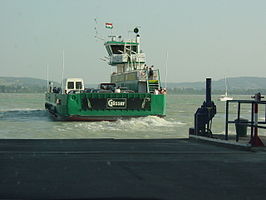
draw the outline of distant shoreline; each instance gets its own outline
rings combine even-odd
[[[205,89],[186,88],[185,88],[169,88],[171,89],[167,89],[167,93],[170,94],[175,94],[194,95],[204,95],[205,93]],[[229,91],[229,95],[254,95],[254,94],[259,92],[262,94],[266,94],[266,88],[264,89],[233,89]],[[223,90],[214,90],[216,89],[212,90],[212,94],[215,95],[222,95],[226,92]]]
[[[0,93],[44,93],[47,89],[47,80],[39,79],[35,78],[21,77],[0,77]],[[236,77],[232,78],[228,77],[227,79],[228,85],[228,91],[229,95],[253,95],[258,92],[261,92],[262,94],[266,94],[266,78],[260,77]],[[166,85],[167,87],[168,94],[177,94],[179,95],[184,94],[201,95],[205,94],[205,84],[204,80],[200,82],[187,82],[179,83],[181,82],[171,83],[169,82],[165,84],[163,82],[162,85]],[[217,95],[223,95],[225,92],[225,82],[223,78],[219,80],[212,80],[212,94]],[[85,84],[86,87],[97,87],[97,84]],[[54,81],[55,86],[60,84]]]
[[[205,95],[205,89],[200,89],[186,88],[188,89],[172,88],[174,89],[169,89],[167,90],[167,94],[172,95]],[[11,90],[1,91],[1,88],[0,90],[0,94],[23,94],[23,93],[28,94],[43,94],[47,91],[46,87],[45,89],[40,89],[36,90],[29,88],[28,88],[24,90]],[[266,89],[245,89],[247,90],[240,89],[236,89],[231,91],[230,91],[229,95],[233,95],[231,96],[238,95],[254,95],[254,94],[259,92],[263,95],[266,95]],[[221,90],[213,90],[212,93],[212,95],[223,95],[225,91]]]

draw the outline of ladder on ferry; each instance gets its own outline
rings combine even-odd
[[[155,90],[159,90],[160,89],[159,86],[159,81],[157,80],[149,80],[147,81],[148,83],[148,89],[149,93],[154,93]]]

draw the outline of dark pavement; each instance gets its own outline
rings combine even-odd
[[[143,140],[121,140],[105,139],[81,140],[0,140],[0,198],[5,199],[205,199],[265,199],[266,193],[266,151],[255,152],[232,149],[208,144],[192,142],[187,139]]]

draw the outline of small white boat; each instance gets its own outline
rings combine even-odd
[[[218,99],[219,101],[223,101],[224,102],[229,100],[233,100],[233,97],[228,96],[228,91],[227,93],[228,88],[227,85],[227,81],[225,77],[225,86],[226,90],[225,88],[225,94],[220,96]]]
[[[221,95],[218,99],[220,101],[224,101],[233,100],[233,97],[229,97],[226,92],[225,95]]]

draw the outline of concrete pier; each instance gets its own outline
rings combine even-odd
[[[193,142],[187,139],[129,140],[99,139],[83,140],[0,140],[0,198],[5,199],[205,199],[264,199],[266,195],[266,151],[255,152],[223,147],[210,144]]]

